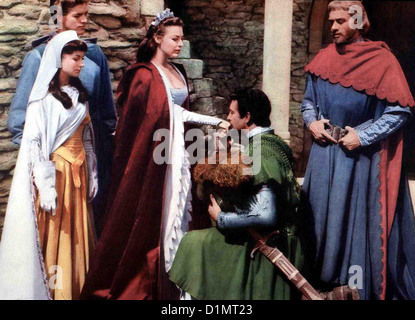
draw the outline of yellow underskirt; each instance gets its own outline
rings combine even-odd
[[[56,179],[57,207],[55,216],[40,209],[37,203],[37,209],[39,234],[51,295],[54,300],[75,300],[79,299],[88,269],[91,257],[96,244],[91,207],[87,202],[87,166],[85,160],[79,168],[80,185],[78,189],[74,183],[73,168],[69,162],[55,152],[51,156],[51,160],[55,162],[56,168]]]

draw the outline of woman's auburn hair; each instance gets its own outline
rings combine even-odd
[[[62,69],[58,69],[58,70],[51,81],[49,85],[48,92],[52,94],[55,98],[61,102],[65,109],[69,109],[73,106],[71,98],[67,94],[66,92],[61,91],[61,87],[59,81],[59,75]],[[61,57],[65,54],[71,54],[76,51],[86,52],[88,48],[86,42],[79,40],[74,40],[69,42],[64,46],[62,50]],[[89,98],[89,94],[78,77],[70,77],[69,84],[74,87],[79,91],[79,95],[78,102],[85,103]]]
[[[150,25],[150,26],[144,39],[140,42],[137,53],[137,62],[149,62],[154,56],[157,50],[158,46],[155,40],[155,36],[163,36],[167,27],[172,26],[178,26],[183,27],[184,25],[183,21],[177,17],[171,17],[161,21],[158,26]]]

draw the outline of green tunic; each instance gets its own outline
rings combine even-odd
[[[258,251],[252,260],[250,255],[255,243],[246,231],[231,231],[223,232],[213,227],[203,230],[191,231],[185,235],[181,242],[172,267],[169,273],[170,279],[193,297],[200,300],[249,300],[253,299],[270,300],[284,300],[300,298],[299,292],[271,262]],[[300,271],[304,261],[300,242],[297,233],[297,208],[299,200],[299,188],[292,171],[293,158],[291,151],[286,143],[276,135],[267,133],[261,135],[261,140],[250,138],[249,155],[256,161],[261,161],[260,172],[254,176],[254,185],[258,186],[266,183],[273,188],[277,198],[277,204],[278,222],[276,228],[282,233],[267,244],[276,245]],[[261,152],[255,152],[260,145]]]

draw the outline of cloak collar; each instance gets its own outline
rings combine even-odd
[[[374,42],[367,40],[363,42],[358,42],[341,46],[331,44],[326,48],[320,51],[310,64],[305,67],[305,71],[330,82],[334,84],[340,83],[344,88],[352,87],[357,91],[364,91],[368,95],[375,95],[381,100],[385,99],[390,103],[397,103],[404,107],[413,107],[415,104],[404,74],[399,63],[386,44],[380,41]]]

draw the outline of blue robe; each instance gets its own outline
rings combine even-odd
[[[380,154],[385,145],[381,141],[349,152],[338,145],[321,145],[313,142],[303,186],[305,202],[310,214],[309,224],[313,247],[314,269],[320,285],[340,286],[349,284],[349,280],[359,288],[360,299],[378,299],[385,296],[390,299],[415,299],[415,234],[414,215],[407,180],[403,172],[396,172],[395,176],[399,184],[399,189],[395,214],[387,242],[382,250],[382,226],[381,201],[381,181],[379,177],[383,169],[380,165],[381,158]],[[374,96],[369,96],[352,88],[346,88],[338,84],[334,84],[313,75],[309,75],[303,105],[313,105],[318,118],[329,119],[331,123],[344,128],[345,126],[356,127],[365,123],[378,120],[390,105]],[[385,288],[382,284],[383,278],[382,274],[385,248],[387,253],[385,258],[387,279]],[[386,139],[401,133],[397,131]],[[361,282],[355,277],[361,275]]]
[[[93,208],[96,228],[99,235],[102,226],[103,214],[103,208],[105,205],[105,196],[109,183],[111,171],[113,151],[113,134],[115,130],[117,118],[112,92],[109,68],[104,54],[96,43],[96,39],[86,40],[88,46],[88,50],[84,59],[84,66],[79,76],[84,86],[88,91],[90,95],[89,104],[89,112],[93,124],[95,140],[95,145],[98,167],[99,188],[98,193],[93,202]],[[53,34],[52,34],[36,40],[32,42],[34,48],[25,57],[14,97],[10,107],[10,111],[8,121],[8,128],[12,135],[12,141],[20,145],[22,136],[26,113],[28,99],[32,88],[36,78],[42,56],[47,43]]]

